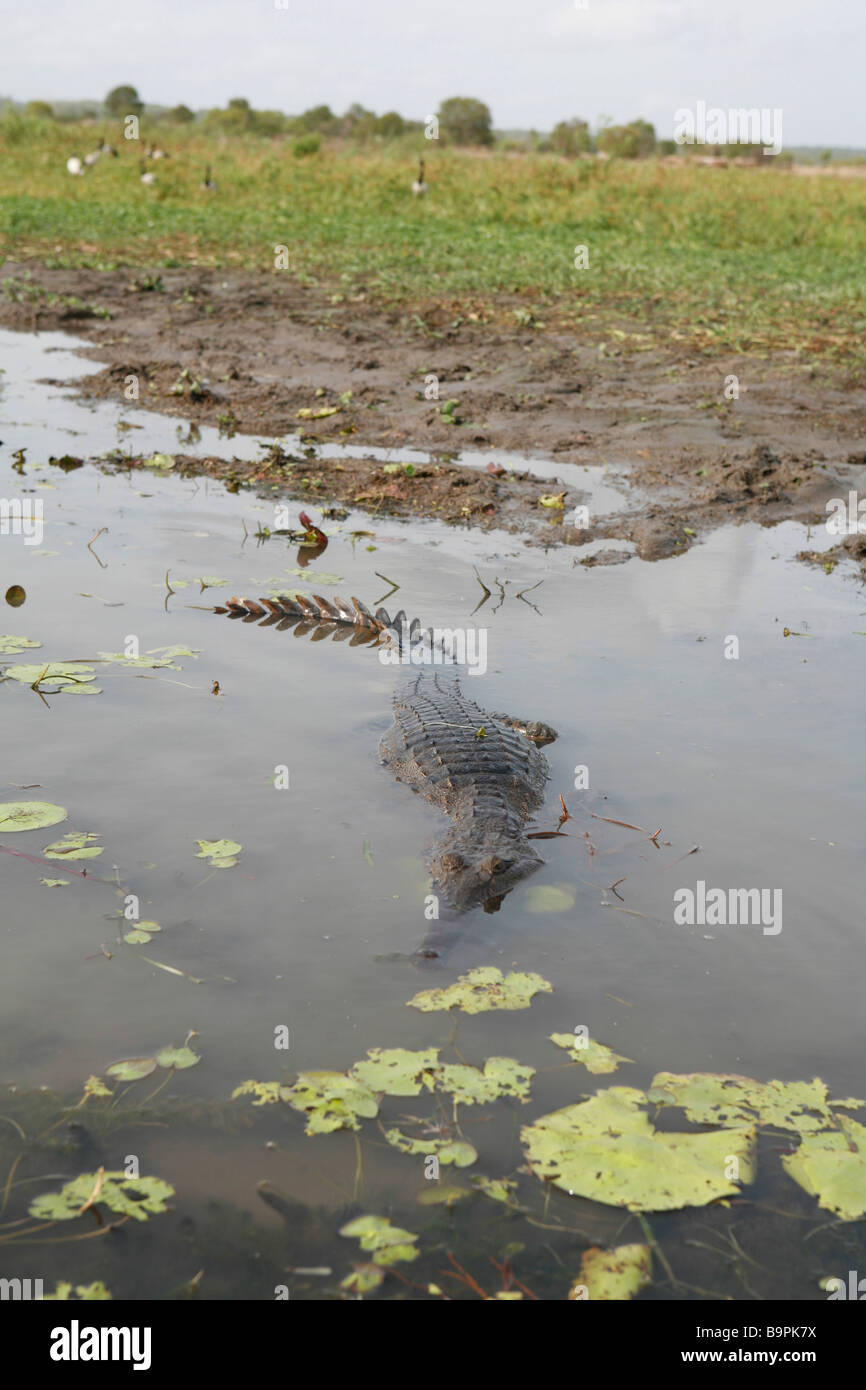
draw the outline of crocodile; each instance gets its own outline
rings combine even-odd
[[[263,599],[230,598],[213,610],[235,619],[323,639],[332,633],[335,640],[388,646],[394,659],[413,668],[411,676],[393,696],[393,723],[381,740],[379,754],[396,778],[414,789],[449,818],[447,827],[429,850],[426,863],[436,892],[456,916],[480,906],[486,913],[498,910],[505,895],[543,863],[526,836],[527,823],[542,804],[549,764],[539,748],[555,740],[556,732],[543,723],[485,711],[464,693],[453,654],[431,630],[422,631],[417,618],[410,625],[402,611],[392,619],[383,607],[373,613],[359,599],[343,600],[296,594]],[[430,944],[420,954],[435,958],[440,953]]]

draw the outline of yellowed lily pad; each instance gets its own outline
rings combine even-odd
[[[0,636],[0,656],[17,654],[27,649],[42,647],[41,642],[21,636],[6,634]]]
[[[783,1082],[775,1080],[765,1083],[741,1075],[704,1073],[678,1074],[662,1072],[654,1076],[649,1093],[650,1099],[659,1104],[683,1107],[689,1119],[700,1124],[731,1126],[754,1123],[787,1129],[804,1134],[836,1126],[835,1107],[852,1107],[853,1101],[833,1102],[829,1100],[825,1083],[817,1078],[809,1082]]]
[[[367,1060],[356,1063],[348,1074],[373,1092],[380,1092],[393,1096],[414,1096],[420,1093],[422,1086],[429,1090],[433,1090],[434,1074],[439,1070],[438,1049],[431,1048],[415,1051],[399,1048],[384,1049],[374,1048],[368,1050]]]
[[[111,1300],[113,1296],[101,1281],[96,1281],[88,1285],[76,1285],[74,1289],[74,1299],[85,1301],[102,1301]],[[43,1294],[43,1301],[70,1301],[73,1297],[73,1286],[70,1282],[59,1281],[53,1294]]]
[[[620,1062],[631,1062],[632,1059],[618,1055],[605,1045],[588,1038],[582,1047],[581,1042],[574,1034],[559,1033],[550,1035],[550,1041],[567,1051],[572,1060],[585,1066],[591,1074],[607,1074],[615,1072]]]
[[[253,1105],[258,1107],[268,1104],[275,1103],[283,1099],[281,1092],[284,1088],[281,1082],[260,1082],[253,1080],[248,1080],[236,1087],[231,1094],[231,1099],[235,1099],[249,1095],[254,1096]]]
[[[632,1298],[651,1282],[651,1251],[647,1245],[631,1244],[617,1247],[607,1251],[594,1247],[584,1252],[576,1285],[586,1287],[590,1301],[625,1301]],[[574,1287],[569,1297],[573,1297]]]
[[[783,1156],[783,1165],[790,1176],[810,1195],[816,1197],[821,1207],[834,1213],[845,1221],[859,1220],[866,1216],[866,1128],[849,1116],[839,1115],[838,1120],[839,1129],[804,1136],[795,1154]]]
[[[95,847],[91,843],[98,838],[96,834],[87,832],[70,832],[59,840],[45,847],[42,852],[45,857],[66,860],[84,860],[97,857],[104,852],[104,847]]]
[[[168,1209],[165,1202],[174,1195],[174,1190],[167,1182],[155,1177],[130,1178],[121,1170],[108,1172],[84,1174],[69,1182],[57,1193],[42,1194],[33,1201],[29,1209],[30,1215],[39,1220],[72,1220],[81,1214],[81,1208],[88,1204],[104,1206],[119,1215],[127,1216],[137,1221],[146,1221],[151,1214],[163,1213]]]
[[[46,828],[66,819],[68,813],[64,808],[51,803],[32,800],[0,803],[0,834]]]
[[[526,890],[528,911],[534,914],[567,912],[575,905],[575,893],[569,888],[561,885],[549,884],[547,885],[530,885]]]
[[[340,1288],[352,1292],[362,1294],[371,1292],[381,1285],[385,1277],[384,1269],[372,1263],[355,1263],[353,1267],[353,1272],[340,1281]]]
[[[238,861],[237,857],[242,849],[241,844],[229,839],[223,839],[212,841],[200,840],[196,841],[200,848],[196,857],[208,859],[213,868],[224,869],[236,865]]]
[[[456,1007],[471,1014],[492,1010],[515,1010],[529,1007],[533,996],[540,992],[551,992],[553,986],[539,975],[525,972],[511,972],[505,977],[497,967],[477,967],[461,977],[451,986],[423,991],[417,994],[408,1002],[408,1006],[427,1012],[446,1010]]]
[[[360,1129],[359,1118],[374,1118],[378,1112],[378,1103],[372,1091],[353,1076],[331,1071],[311,1071],[299,1075],[294,1085],[280,1087],[280,1098],[307,1116],[306,1134],[311,1135],[331,1132],[344,1128],[355,1130]]]
[[[418,1252],[413,1246],[419,1237],[411,1232],[392,1226],[388,1218],[365,1214],[340,1228],[339,1233],[343,1237],[359,1239],[362,1250],[372,1252],[375,1265],[384,1266],[401,1261],[410,1261],[417,1258]]]
[[[706,1133],[656,1132],[642,1106],[649,1103],[646,1093],[630,1087],[612,1087],[583,1102],[546,1115],[521,1131],[530,1165],[537,1176],[574,1195],[636,1211],[660,1211],[700,1205],[740,1193],[740,1185],[753,1181],[755,1126],[743,1126]],[[737,1180],[727,1174],[737,1172]]]
[[[7,677],[26,685],[53,686],[62,690],[78,684],[86,684],[95,680],[95,671],[92,666],[79,662],[48,662],[39,664],[18,664],[7,667],[3,674]]]
[[[491,1102],[503,1096],[515,1096],[525,1102],[529,1099],[529,1083],[536,1070],[511,1058],[494,1057],[487,1060],[483,1070],[464,1064],[446,1064],[441,1067],[436,1077],[436,1088],[452,1093],[456,1104],[482,1104]]]
[[[478,1154],[474,1147],[466,1141],[449,1139],[433,1136],[424,1136],[414,1139],[405,1136],[395,1127],[384,1132],[387,1142],[401,1152],[410,1155],[435,1155],[443,1165],[453,1164],[459,1168],[468,1167],[477,1160]]]

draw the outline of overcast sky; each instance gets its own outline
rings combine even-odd
[[[491,107],[496,127],[549,129],[557,120],[579,114],[594,124],[602,113],[620,122],[640,115],[654,123],[660,137],[672,136],[675,110],[703,100],[711,106],[782,108],[785,144],[866,145],[863,93],[866,17],[862,0],[548,0],[289,0],[287,9],[277,9],[275,0],[19,0],[0,0],[0,94],[20,100],[102,98],[113,85],[130,82],[146,101],[202,107],[224,104],[232,96],[246,96],[253,105],[293,112],[324,102],[340,113],[355,100],[380,113],[388,108],[422,120],[447,95],[477,95]]]

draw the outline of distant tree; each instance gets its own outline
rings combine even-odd
[[[111,114],[118,117],[122,117],[129,114],[141,115],[144,105],[139,96],[136,88],[130,85],[121,85],[113,89],[107,94],[104,104]]]
[[[549,147],[554,151],[568,158],[573,158],[580,154],[589,152],[592,148],[592,142],[587,122],[576,118],[571,120],[559,122],[552,131],[549,140]]]
[[[249,101],[245,98],[239,97],[228,100],[227,107],[230,110],[247,111],[251,110]]]
[[[365,140],[369,138],[375,133],[377,118],[375,112],[365,108],[359,103],[352,103],[339,122],[340,134],[358,140]]]
[[[633,159],[652,153],[655,147],[655,129],[650,123],[639,119],[622,126],[608,126],[599,133],[597,143],[600,150],[612,157]]]
[[[54,110],[51,104],[45,101],[39,100],[31,100],[26,104],[25,111],[26,115],[43,119],[54,119]]]
[[[833,153],[832,149],[824,149],[820,156],[820,162],[825,165],[830,164],[833,158]]]
[[[390,110],[375,120],[374,133],[388,139],[394,138],[403,134],[405,130],[405,121],[399,114]]]
[[[166,116],[166,120],[174,124],[187,124],[193,122],[195,118],[194,113],[186,104],[179,104],[167,112]]]
[[[657,151],[659,155],[666,156],[675,155],[679,148],[674,140],[670,139],[662,140],[657,143]]]
[[[476,99],[465,97],[455,97],[444,100],[441,104],[438,115],[440,130],[446,141],[458,145],[477,145],[488,146],[493,143],[492,122],[491,112],[486,104]]]
[[[295,120],[299,132],[306,131],[313,133],[328,134],[334,134],[339,125],[338,119],[327,105],[319,105],[304,112]]]

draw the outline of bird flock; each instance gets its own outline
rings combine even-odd
[[[94,168],[102,157],[118,158],[118,151],[103,139],[98,148],[82,157],[73,154],[66,161],[66,171],[70,176],[81,177]],[[144,154],[139,160],[139,180],[145,187],[153,187],[157,181],[157,173],[148,167],[148,161],[156,162],[170,158],[169,153],[151,142],[146,148]],[[418,175],[411,185],[411,192],[414,197],[423,197],[428,193],[428,186],[425,174],[425,162],[423,158],[419,160]],[[207,164],[200,188],[209,193],[216,193],[217,186],[212,176],[211,166]]]

